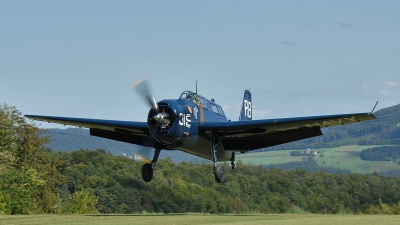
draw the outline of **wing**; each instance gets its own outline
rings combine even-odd
[[[333,115],[306,117],[258,120],[244,121],[222,122],[206,122],[200,125],[199,126],[199,134],[207,138],[210,138],[213,131],[225,136],[221,141],[225,150],[252,150],[281,144],[316,136],[322,135],[321,128],[339,125],[343,125],[353,123],[376,119],[375,115],[368,113],[359,113],[355,114],[349,114]]]
[[[148,127],[146,122],[137,122],[125,121],[107,120],[95,119],[81,118],[59,117],[50,116],[30,115],[25,115],[25,117],[35,120],[55,123],[75,126],[89,128],[90,130],[90,135],[135,144],[150,147],[154,146],[149,133]]]

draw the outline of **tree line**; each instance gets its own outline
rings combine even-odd
[[[360,155],[360,156],[363,160],[374,161],[387,161],[398,162],[398,161],[400,157],[400,147],[398,146],[383,146],[381,147],[369,148],[362,151]]]
[[[276,168],[274,169],[290,170],[294,170],[299,169],[307,171],[312,173],[317,172],[326,172],[332,174],[350,174],[351,172],[350,170],[346,169],[342,169],[333,167],[321,166],[316,162],[312,156],[307,156],[309,157],[303,157],[303,161],[296,161],[284,163],[267,165],[263,166],[267,169]]]
[[[141,163],[122,156],[115,156],[101,149],[95,151],[82,149],[72,153],[60,152],[52,152],[59,158],[69,163],[68,167],[74,168],[67,182],[60,187],[60,192],[67,195],[83,189],[88,190],[99,198],[96,208],[100,213],[138,213],[142,212],[173,213],[195,212],[204,213],[246,213],[250,212],[271,213],[284,213],[295,207],[299,207],[309,212],[316,213],[369,213],[373,209],[380,206],[380,201],[392,207],[400,201],[400,178],[390,177],[381,176],[376,173],[370,175],[350,174],[332,174],[325,172],[309,172],[299,169],[286,171],[279,169],[272,168],[268,170],[261,166],[246,165],[238,162],[238,170],[227,170],[226,183],[220,184],[215,182],[210,164],[181,163],[177,164],[167,159],[160,160],[155,171],[154,181],[147,183],[142,181],[140,171]]]
[[[42,131],[32,124],[28,123],[19,111],[14,107],[3,104],[0,107],[0,214],[22,214],[45,213],[94,213],[98,198],[84,188],[64,195],[64,200],[60,196],[60,187],[69,180],[69,176],[73,169],[64,161],[54,156],[53,152],[44,146],[48,141],[48,137],[41,137]]]
[[[283,213],[298,208],[311,213],[380,213],[385,212],[396,213],[400,200],[400,178],[382,176],[376,173],[368,175],[331,173],[320,171],[311,173],[300,169],[286,171],[275,168],[267,169],[262,166],[247,165],[238,161],[238,170],[227,170],[225,184],[215,183],[211,163],[199,164],[184,162],[177,164],[168,159],[163,159],[158,162],[152,183],[145,183],[140,176],[142,163],[123,156],[116,156],[103,149],[92,150],[82,149],[72,152],[55,152],[45,147],[47,137],[41,137],[39,129],[26,121],[19,111],[12,107],[3,104],[0,108],[0,214],[70,213],[141,213],[145,212],[172,213],[196,212],[203,213],[247,213],[251,212],[270,213]]]

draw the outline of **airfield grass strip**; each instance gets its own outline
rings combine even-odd
[[[9,225],[18,224],[25,225],[30,224],[72,224],[76,225],[85,224],[91,225],[92,224],[100,225],[105,224],[119,224],[123,225],[128,224],[142,225],[159,224],[167,225],[172,224],[178,225],[191,224],[233,224],[237,225],[246,224],[295,224],[303,225],[321,224],[328,225],[335,224],[348,225],[360,224],[364,225],[375,224],[383,224],[388,225],[395,224],[399,224],[400,216],[394,215],[332,215],[310,214],[295,215],[293,214],[244,214],[234,215],[230,214],[226,215],[194,214],[165,214],[143,215],[139,214],[127,215],[126,214],[120,215],[117,214],[109,215],[98,214],[100,215],[26,215],[0,216],[0,224],[5,224]]]

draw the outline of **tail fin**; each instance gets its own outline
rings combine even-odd
[[[240,121],[245,120],[252,120],[252,105],[251,94],[249,90],[245,90],[244,93],[244,95],[242,105],[239,119]]]

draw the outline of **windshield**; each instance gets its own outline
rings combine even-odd
[[[182,100],[194,102],[196,104],[203,107],[205,109],[221,115],[225,117],[224,111],[223,111],[222,107],[207,99],[202,96],[195,93],[188,91],[186,91],[181,94],[180,99]]]

